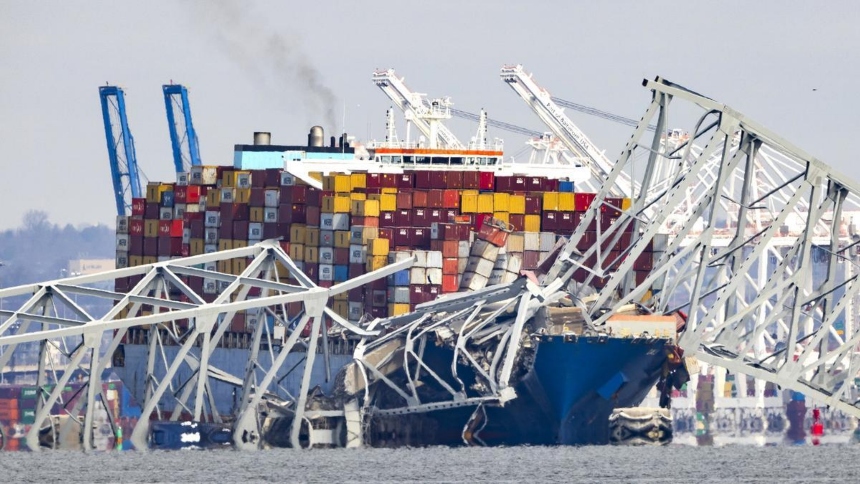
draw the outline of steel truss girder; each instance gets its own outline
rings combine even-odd
[[[653,92],[653,100],[605,183],[545,280],[568,274],[596,260],[585,283],[575,287],[579,298],[596,291],[597,300],[589,309],[592,324],[601,325],[625,303],[641,303],[658,313],[683,310],[690,315],[680,345],[703,361],[781,385],[860,417],[860,403],[852,392],[854,378],[860,375],[860,335],[848,329],[860,288],[857,267],[850,224],[845,218],[860,206],[860,185],[730,107],[662,79],[642,83]],[[612,184],[623,171],[641,173],[641,190],[634,194],[631,205],[609,228],[599,226],[601,207],[608,204]],[[691,103],[705,113],[693,122],[692,137],[679,147],[666,144],[665,128],[671,113],[680,112]],[[611,257],[604,248],[615,244],[623,232],[632,233],[632,245],[620,256]],[[597,240],[582,254],[576,248],[593,222],[598,222]],[[645,257],[654,263],[638,282],[633,278],[636,261]],[[655,116],[660,127],[650,140],[644,129]],[[813,274],[813,263],[824,265],[824,278]],[[707,139],[703,149],[693,145],[693,139]],[[588,285],[602,276],[599,289]],[[826,255],[813,261],[813,250]],[[836,326],[845,319],[844,331]],[[644,162],[645,169],[631,167]],[[601,268],[616,260],[611,269]]]
[[[3,312],[7,318],[0,326],[0,365],[5,365],[20,344],[37,342],[44,347],[61,338],[81,339],[77,348],[67,354],[71,361],[54,390],[44,395],[37,410],[37,420],[26,441],[33,451],[39,448],[38,435],[41,424],[60,397],[60,391],[87,354],[92,360],[85,370],[87,393],[68,413],[80,423],[77,413],[84,409],[83,428],[91,429],[94,410],[101,392],[101,377],[129,328],[151,327],[146,399],[142,402],[144,416],[132,432],[131,440],[139,450],[147,447],[149,417],[154,411],[160,414],[159,402],[165,394],[176,400],[176,409],[170,419],[176,420],[182,407],[201,420],[208,404],[214,422],[220,421],[210,389],[209,377],[241,386],[242,377],[230,375],[209,364],[209,358],[229,327],[233,315],[240,310],[265,311],[275,316],[274,307],[286,314],[285,304],[301,301],[306,320],[312,318],[312,334],[308,339],[300,336],[302,325],[290,332],[278,358],[268,367],[254,363],[264,374],[262,380],[246,386],[241,398],[243,409],[237,420],[235,436],[246,430],[259,432],[257,411],[262,399],[275,396],[267,390],[288,353],[297,345],[305,348],[307,361],[300,394],[291,403],[300,424],[310,386],[310,374],[326,302],[332,296],[412,266],[413,259],[398,262],[330,288],[318,287],[300,271],[276,241],[270,239],[248,247],[101,273],[4,289],[0,289],[0,299],[28,297],[16,310]],[[190,288],[179,276],[204,277],[228,283],[211,302]],[[241,275],[199,269],[205,264],[253,257]],[[110,309],[102,316],[92,316],[74,301],[77,294],[111,302]],[[86,286],[93,284],[110,285],[116,278],[140,275],[142,279],[126,294]],[[334,323],[357,336],[377,334],[334,317]],[[180,345],[177,355],[170,361],[164,352],[164,337]],[[298,286],[279,282],[277,267],[282,267],[299,282]],[[114,331],[105,356],[100,356],[100,342],[106,331]],[[177,371],[182,366],[190,367],[192,375],[174,387]],[[58,316],[54,301],[73,313],[73,318]],[[183,332],[176,331],[177,320],[189,320],[189,329]],[[91,450],[91,433],[83,432],[84,450]],[[42,331],[27,332],[32,321],[43,323]],[[258,439],[253,445],[243,442],[237,448],[258,448],[261,443]],[[157,362],[165,367],[164,377],[156,378]],[[293,443],[298,446],[299,424],[291,433]],[[144,304],[153,307],[153,314],[141,314]],[[248,352],[256,361],[257,346]],[[259,291],[259,296],[250,296],[252,287]],[[266,324],[257,324],[257,332],[263,329]],[[282,318],[276,318],[279,324],[288,324]],[[40,376],[46,372],[41,363]],[[40,387],[48,383],[40,378]]]

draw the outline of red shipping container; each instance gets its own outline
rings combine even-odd
[[[282,223],[307,223],[307,217],[306,206],[297,204],[293,205],[279,205],[278,221]]]
[[[439,223],[443,223],[447,221],[447,216],[446,212],[441,209],[429,209],[429,219],[432,225],[433,222]]]
[[[393,242],[394,233],[394,229],[392,228],[387,227],[385,228],[379,228],[378,234],[379,238],[387,239],[391,242]]]
[[[622,212],[621,210],[622,200],[621,198],[607,197],[604,202],[601,206],[601,212],[608,213],[615,217],[620,217]]]
[[[429,171],[415,171],[414,174],[414,187],[421,189],[427,189],[432,188],[431,181],[431,176]]]
[[[366,187],[369,189],[377,189],[382,187],[382,175],[378,173],[368,173],[366,177]]]
[[[459,241],[453,240],[446,240],[442,242],[442,246],[441,251],[444,258],[458,258]],[[456,274],[456,263],[455,266],[455,272]]]
[[[394,174],[381,174],[381,188],[398,188],[398,175]]]
[[[160,220],[158,224],[158,237],[182,237],[183,225],[183,220]]]
[[[316,227],[320,227],[321,211],[319,206],[315,206],[305,205],[305,223],[309,226]]]
[[[525,210],[526,214],[537,215],[541,215],[542,205],[542,201],[541,197],[533,195],[526,195],[525,198]]]
[[[509,224],[513,227],[513,231],[524,231],[524,215],[520,214],[509,214]]]
[[[450,189],[442,191],[442,199],[441,206],[442,208],[455,209],[459,208],[460,200],[460,195],[458,190],[454,189]]]
[[[255,188],[264,188],[266,183],[265,172],[262,170],[252,170],[251,181],[250,187]]]
[[[447,171],[446,186],[449,189],[461,189],[463,185],[463,172],[459,171]]]
[[[428,191],[427,203],[427,207],[432,208],[443,208],[444,204],[443,202],[444,198],[445,190],[433,189]]]
[[[637,258],[634,262],[633,268],[637,271],[651,271],[653,268],[653,253],[647,252],[643,252]]]
[[[380,217],[372,217],[352,216],[350,224],[353,226],[378,227],[380,226]]]
[[[176,186],[174,189],[174,203],[180,203],[182,204],[187,203],[187,186]]]
[[[205,212],[185,212],[183,215],[183,219],[187,222],[194,221],[203,221],[205,217]]]
[[[410,189],[414,187],[413,174],[411,173],[404,173],[395,175],[396,179],[396,187],[400,189]]]
[[[458,273],[458,261],[457,257],[447,257],[443,259],[443,266],[442,270],[443,274],[451,274],[456,276]],[[443,282],[444,285],[444,279]]]
[[[129,222],[129,234],[133,236],[142,236],[144,233],[144,223],[143,219],[131,219]]]
[[[596,244],[597,240],[596,232],[592,231],[586,231],[578,242],[577,244],[577,248],[580,252],[584,252],[592,247]]]
[[[413,226],[413,219],[412,210],[398,210],[395,214],[395,227]]]
[[[480,172],[474,171],[463,171],[463,189],[479,189],[480,185]]]
[[[435,285],[430,285],[428,291],[427,290],[428,298],[428,302],[431,301],[435,300],[440,294],[441,296],[441,284],[438,285],[434,284]]]
[[[430,171],[430,188],[437,189],[443,189],[447,188],[447,171]]]
[[[394,228],[393,233],[394,246],[410,246],[412,238],[411,235],[411,227],[401,227],[403,226]]]
[[[522,268],[528,270],[534,270],[538,265],[540,261],[540,251],[524,251],[523,255]]]
[[[413,193],[409,192],[398,192],[396,195],[396,208],[399,210],[407,210],[413,208]]]
[[[431,225],[430,213],[429,209],[423,208],[414,208],[412,212],[412,225],[416,227],[430,227]]]
[[[457,292],[459,287],[458,276],[450,274],[443,274],[442,278],[442,282],[441,289],[443,293],[450,293]]]
[[[145,215],[146,209],[146,198],[133,198],[131,206],[132,211],[131,216],[141,216]]]
[[[387,318],[388,316],[387,306],[385,307],[371,307],[370,309],[370,313],[373,318]]]
[[[597,194],[591,193],[575,193],[574,198],[575,210],[578,212],[583,212],[587,210],[593,201]]]
[[[205,196],[204,187],[197,185],[192,185],[190,186],[184,187],[186,190],[186,203],[191,204],[195,204],[200,202],[201,196]]]
[[[416,189],[412,194],[412,208],[428,208],[428,190],[420,190]]]
[[[391,228],[398,226],[395,221],[396,212],[381,212],[380,214],[379,221],[380,227],[384,227]]]
[[[495,185],[494,180],[495,176],[493,172],[480,172],[479,179],[479,190],[493,190]]]
[[[499,247],[503,247],[505,245],[507,237],[507,232],[502,231],[497,227],[488,223],[486,219],[478,233],[478,238],[479,238]]]
[[[548,191],[555,192],[559,191],[559,179],[554,179],[549,178],[545,179],[544,184],[545,191]]]
[[[414,284],[409,286],[409,300],[410,304],[421,304],[425,302],[427,295],[425,292],[425,285],[418,284]]]
[[[349,265],[349,248],[333,248],[333,259],[335,265]]]

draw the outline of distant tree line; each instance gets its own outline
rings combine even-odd
[[[102,225],[77,228],[69,224],[62,226],[50,222],[48,214],[44,211],[30,210],[24,215],[21,227],[0,232],[0,288],[60,278],[64,276],[63,270],[68,268],[68,261],[85,258],[94,259],[115,258],[115,235],[114,228]]]

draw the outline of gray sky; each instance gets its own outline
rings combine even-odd
[[[382,138],[388,99],[369,79],[374,68],[394,67],[414,91],[451,96],[457,108],[474,112],[484,107],[491,117],[538,130],[545,129],[525,104],[497,78],[501,64],[521,62],[552,95],[637,119],[651,100],[640,80],[658,75],[735,107],[856,180],[860,178],[852,146],[860,131],[860,98],[856,90],[860,65],[860,2],[735,1],[725,2],[642,1],[588,2],[456,1],[410,1],[240,2],[0,2],[0,207],[0,229],[17,226],[27,209],[47,210],[55,224],[113,223],[115,211],[97,89],[106,82],[123,86],[139,164],[150,180],[173,180],[173,166],[160,86],[170,80],[187,85],[205,164],[231,164],[233,144],[250,142],[254,130],[271,130],[274,143],[304,143],[309,125],[323,124],[329,136],[340,130],[345,108],[346,130],[361,137]],[[569,111],[570,117],[614,160],[632,129]],[[475,127],[463,121],[450,124],[460,139],[469,139]],[[502,132],[490,132],[505,139],[508,153],[519,151],[521,139]]]

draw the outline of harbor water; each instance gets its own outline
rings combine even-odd
[[[666,447],[546,447],[383,449],[291,451],[281,450],[246,453],[227,451],[127,452],[84,455],[78,452],[0,453],[0,470],[3,482],[361,482],[612,482],[683,483],[706,482],[744,483],[773,482],[860,482],[860,446],[845,445],[760,447],[741,445],[702,447],[671,445]]]

